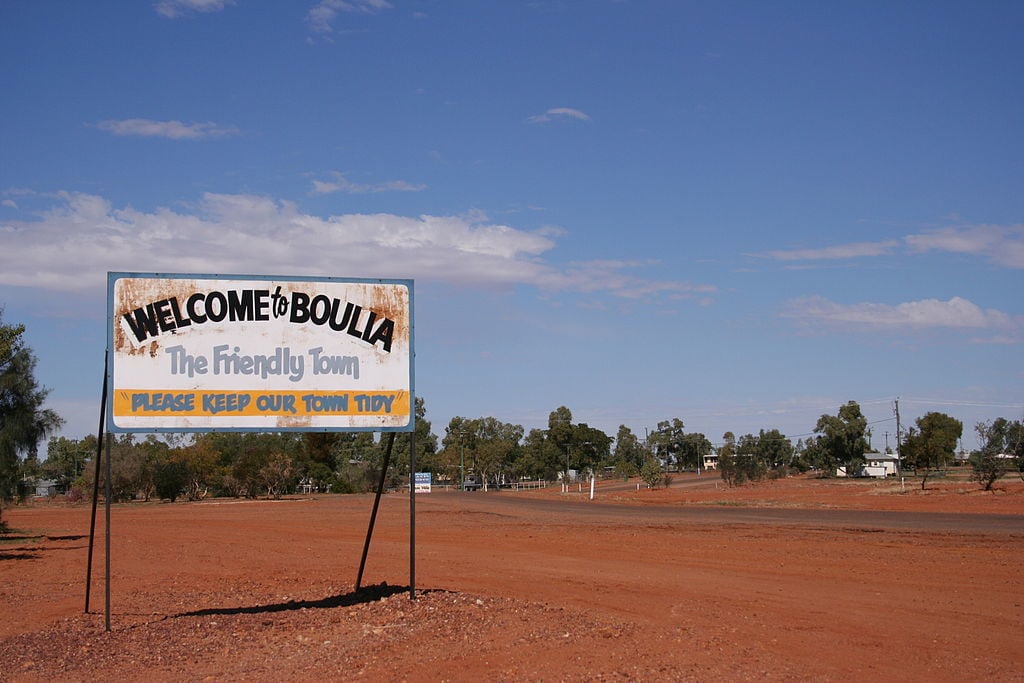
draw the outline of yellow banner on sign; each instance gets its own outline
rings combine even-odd
[[[117,389],[114,393],[113,410],[114,416],[204,416],[265,416],[298,417],[340,415],[410,415],[410,393],[406,391],[350,391],[336,392],[314,391],[242,391]]]

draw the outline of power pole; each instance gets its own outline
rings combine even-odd
[[[897,470],[897,475],[902,476],[901,443],[901,433],[900,416],[898,402],[898,397],[894,402],[894,408],[897,425],[896,440]]]

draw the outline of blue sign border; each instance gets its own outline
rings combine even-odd
[[[410,279],[370,278],[351,278],[295,275],[291,276],[239,274],[129,272],[119,272],[109,271],[107,281],[107,370],[105,381],[108,388],[105,409],[107,431],[114,433],[184,433],[239,432],[273,433],[282,432],[414,432],[416,424],[415,356],[414,281]],[[125,278],[200,280],[234,280],[355,284],[376,284],[405,286],[409,294],[409,419],[407,424],[395,427],[275,427],[271,429],[263,427],[204,427],[200,428],[158,427],[122,427],[115,424],[113,416],[114,386],[114,285],[117,280]]]

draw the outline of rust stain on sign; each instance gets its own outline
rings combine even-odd
[[[407,287],[395,286],[376,286],[371,289],[370,305],[365,306],[379,315],[394,321],[395,326],[395,338],[405,340],[409,339],[410,326],[408,317],[409,309],[409,295]]]
[[[369,308],[394,321],[397,325],[408,326],[407,314],[409,309],[408,290],[404,287],[392,286],[390,287],[374,287],[372,291],[373,295]]]
[[[130,341],[122,324],[125,316],[130,316],[137,308],[143,308],[155,302],[173,299],[184,301],[195,292],[194,281],[190,280],[167,278],[122,278],[118,282],[114,304],[113,320],[113,344],[115,351],[135,355],[147,354],[155,357],[160,343],[155,339],[144,346],[137,347]]]

